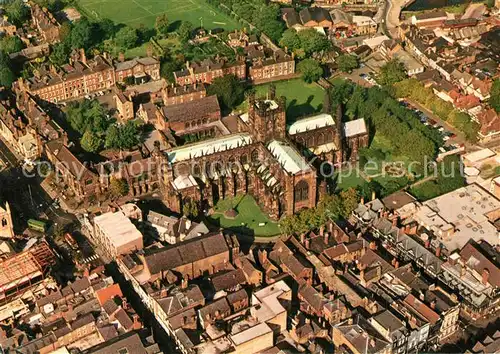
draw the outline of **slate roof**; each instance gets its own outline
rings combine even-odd
[[[229,249],[222,233],[215,233],[201,238],[197,238],[187,242],[171,247],[161,249],[149,254],[145,254],[145,262],[151,274],[156,274],[162,271],[170,270],[180,266],[204,259],[208,257],[227,252]]]
[[[214,113],[220,113],[220,108],[217,96],[213,95],[214,96],[209,96],[196,100],[174,105],[164,106],[162,109],[163,114],[169,122],[182,122],[201,119],[207,118]]]

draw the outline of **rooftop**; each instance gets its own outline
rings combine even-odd
[[[363,118],[361,118],[356,120],[350,121],[344,123],[344,128],[345,136],[348,137],[367,133],[367,129],[366,124]]]
[[[170,150],[167,154],[169,162],[173,163],[207,155],[213,154],[217,152],[229,150],[249,144],[253,141],[249,134],[235,134],[233,135],[227,135],[193,144],[186,145],[181,147]]]
[[[142,235],[132,222],[125,215],[121,210],[117,212],[109,212],[101,215],[94,218],[94,223],[99,226],[99,227],[106,236],[111,244],[117,249],[122,246],[140,239],[142,240]]]
[[[317,129],[328,126],[334,125],[335,121],[333,117],[329,114],[322,113],[322,114],[317,115],[302,119],[298,120],[288,127],[288,131],[290,135],[298,134],[303,132]]]
[[[267,148],[283,167],[285,171],[292,174],[296,174],[302,171],[310,171],[311,168],[304,158],[289,144],[278,140],[273,140],[268,144]]]
[[[478,241],[482,239],[493,245],[499,245],[498,234],[496,229],[489,219],[487,214],[494,213],[500,210],[500,201],[494,196],[476,184],[471,184],[467,186],[427,201],[424,204],[417,212],[415,216],[416,220],[435,233],[446,247],[450,251],[461,248],[471,239]],[[451,236],[443,237],[451,229],[455,229]]]

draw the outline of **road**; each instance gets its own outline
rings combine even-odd
[[[398,28],[400,24],[400,20],[399,19],[402,8],[406,6],[408,0],[386,0],[385,17],[385,25],[387,29],[387,35],[393,38],[398,38]]]
[[[66,213],[54,207],[52,198],[40,187],[40,178],[35,176],[31,177],[27,176],[23,171],[20,165],[19,160],[9,148],[4,141],[0,140],[0,158],[7,168],[3,171],[0,183],[4,188],[1,190],[3,198],[9,202],[13,211],[13,218],[16,229],[19,233],[23,231],[29,218],[46,218],[61,226],[71,223],[75,220],[74,215]]]

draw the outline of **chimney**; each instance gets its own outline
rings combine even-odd
[[[486,268],[484,268],[482,274],[482,283],[483,285],[487,285],[489,281],[490,271]]]
[[[181,287],[182,289],[186,289],[188,285],[188,282],[186,278],[184,277],[183,276],[181,283]]]
[[[430,241],[431,243],[430,238],[426,238],[428,239],[425,241],[425,248],[427,248],[427,250],[430,246]]]
[[[85,51],[82,47],[80,50],[80,58],[81,62],[85,65],[87,65],[87,61],[85,53]]]
[[[305,240],[305,245],[304,245],[306,249],[309,249],[310,245],[310,240],[308,239]]]
[[[371,199],[372,201],[376,199],[376,195],[375,191],[372,191],[372,198]]]
[[[364,197],[361,197],[360,202],[360,204],[364,205]]]
[[[436,307],[436,302],[434,299],[430,304],[430,308],[434,310]]]
[[[398,222],[397,217],[394,217],[392,220],[392,226],[395,227],[397,226],[397,220]]]
[[[369,247],[371,250],[375,250],[377,249],[377,245],[376,245],[375,241],[371,241],[369,245]]]
[[[124,62],[125,60],[125,56],[123,52],[120,52],[118,56],[119,63],[120,62]]]
[[[333,222],[330,220],[328,223],[328,230],[330,234],[332,233],[333,229]],[[336,236],[336,235],[337,234],[333,235]]]
[[[438,257],[440,257],[441,253],[441,245],[438,245],[436,248],[435,252],[435,256]]]
[[[324,229],[325,229],[324,225],[322,225],[319,230],[319,234],[320,236],[324,236]]]
[[[329,243],[329,233],[324,233],[324,241],[325,245],[328,245]]]
[[[395,269],[398,269],[399,267],[399,262],[400,261],[396,260],[394,266]]]

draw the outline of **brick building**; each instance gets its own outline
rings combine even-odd
[[[181,86],[197,83],[211,83],[215,78],[227,75],[233,75],[242,80],[246,80],[246,65],[244,61],[229,62],[224,58],[216,58],[214,59],[206,59],[200,62],[186,62],[186,68],[179,71],[174,72],[174,75],[176,83]]]
[[[39,69],[32,78],[25,80],[20,78],[16,85],[18,90],[25,91],[44,100],[52,102],[58,102],[73,99],[82,98],[90,93],[109,89],[115,86],[115,75],[114,68],[105,56],[97,56],[91,60],[87,60],[84,50],[77,52],[73,52],[69,63],[57,69],[53,65],[48,66],[46,65]]]
[[[249,69],[249,79],[255,83],[275,80],[295,74],[295,62],[293,56],[287,54],[281,49],[274,52],[272,56],[268,58],[259,58],[255,59]]]
[[[164,106],[180,104],[200,99],[206,97],[206,86],[202,83],[196,83],[183,86],[176,86],[174,85],[166,87],[162,92]]]
[[[133,78],[135,83],[140,83],[145,82],[151,80],[160,80],[160,65],[159,61],[151,57],[145,57],[143,58],[137,58],[127,61],[115,63],[115,78],[116,82],[123,82],[127,78]]]
[[[31,2],[30,5],[31,11],[31,15],[34,26],[37,28],[44,40],[50,43],[54,43],[60,40],[59,33],[60,25],[51,13],[45,8],[38,5],[37,3]]]

